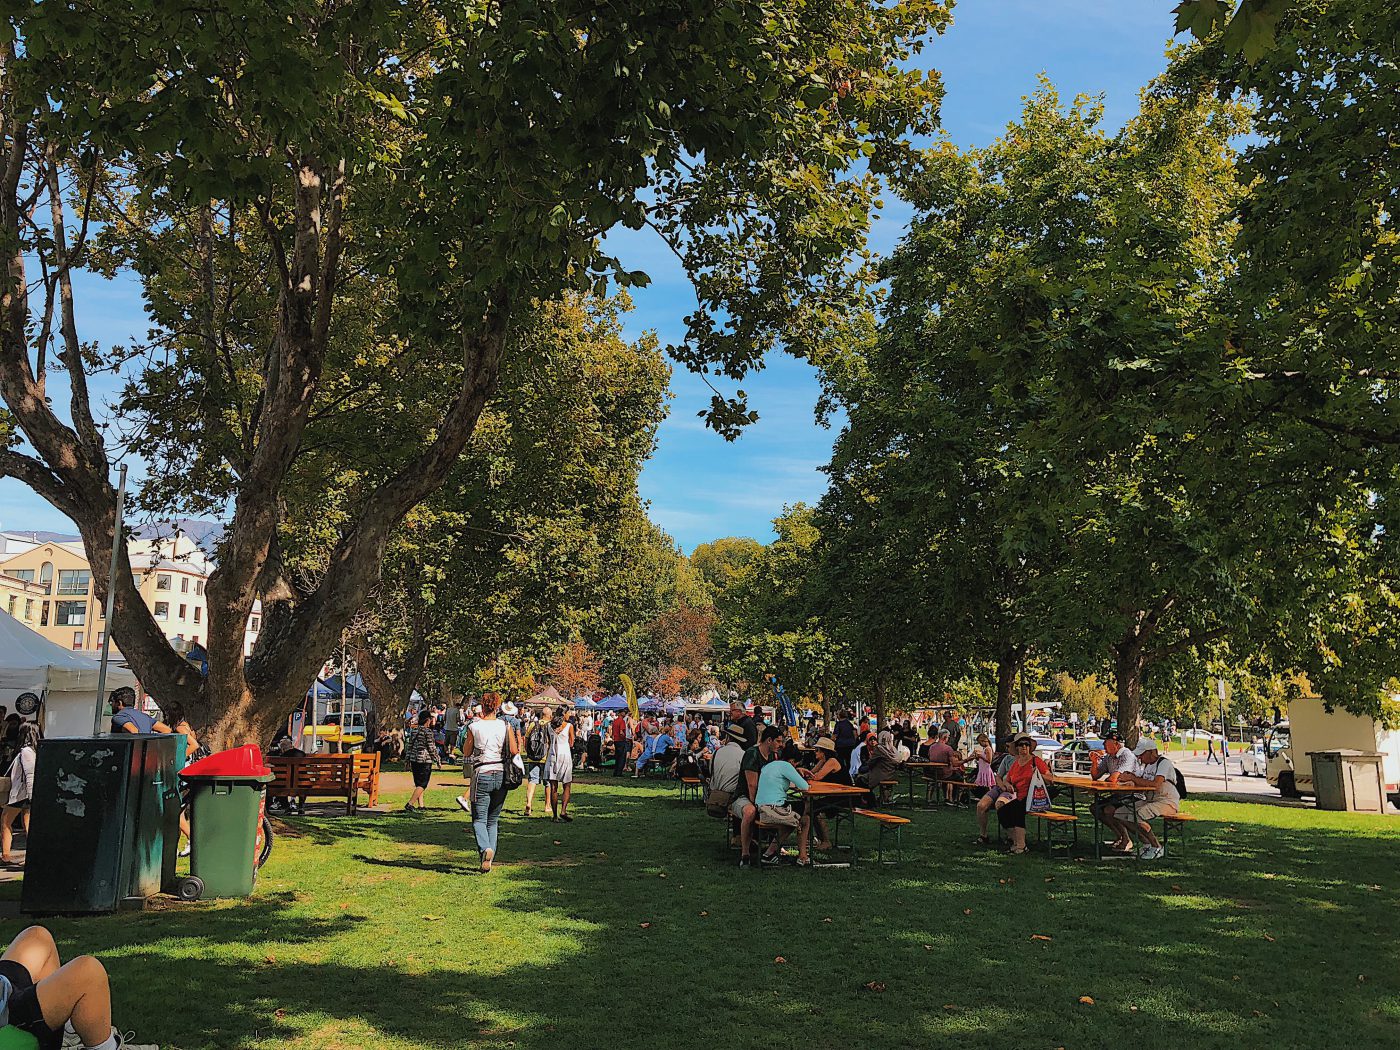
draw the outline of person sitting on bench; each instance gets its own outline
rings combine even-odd
[[[643,774],[648,763],[652,762],[664,766],[672,760],[668,753],[676,743],[669,730],[663,730],[658,734],[647,737],[642,753],[635,764],[634,777],[639,777]]]
[[[100,960],[84,955],[62,965],[54,939],[45,927],[32,926],[17,934],[0,958],[0,1026],[8,1025],[32,1035],[41,1050],[82,1047],[86,1050],[159,1050],[154,1044],[134,1044],[112,1026],[108,975]]]

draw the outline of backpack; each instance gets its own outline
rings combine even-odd
[[[1188,794],[1186,782],[1183,774],[1179,769],[1175,769],[1175,780],[1178,793],[1181,799],[1185,799]]]
[[[550,743],[550,730],[546,723],[540,721],[531,731],[526,740],[525,754],[532,762],[541,762],[545,760],[548,754]]]

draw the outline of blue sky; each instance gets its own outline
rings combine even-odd
[[[942,114],[945,131],[960,146],[984,145],[999,135],[1020,110],[1022,97],[1035,89],[1038,73],[1045,71],[1066,99],[1080,92],[1105,95],[1106,123],[1117,127],[1135,111],[1138,90],[1165,67],[1163,53],[1173,25],[1170,0],[960,0],[951,29],[927,48],[918,61],[941,72],[946,90]],[[674,373],[672,412],[661,428],[658,451],[642,476],[642,494],[650,503],[652,517],[688,551],[701,542],[729,534],[771,539],[771,521],[788,503],[817,500],[826,486],[821,472],[836,432],[817,426],[813,413],[819,387],[808,365],[778,357],[742,384],[761,419],[732,443],[705,429],[697,416],[711,394],[700,380],[679,369]],[[653,329],[664,342],[678,340],[695,299],[669,253],[650,235],[628,233],[609,242],[630,268],[647,270],[654,283],[633,293],[636,308],[627,322],[633,335]],[[79,291],[83,338],[107,344],[125,342],[146,331],[135,282],[88,280]],[[66,519],[16,481],[0,479],[0,529],[70,529]],[[889,251],[901,236],[910,211],[900,201],[889,200],[874,234],[876,250]],[[67,396],[60,384],[50,381],[55,399]]]

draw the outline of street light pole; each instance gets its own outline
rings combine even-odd
[[[93,732],[95,736],[100,735],[105,702],[105,692],[113,623],[115,585],[120,547],[124,541],[123,530],[124,500],[127,476],[127,464],[119,465],[119,477],[111,558],[109,566],[108,589],[105,604],[105,625],[94,714]]]

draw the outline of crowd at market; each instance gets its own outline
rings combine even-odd
[[[741,867],[813,862],[811,854],[832,849],[831,821],[841,807],[833,801],[803,797],[815,782],[857,789],[862,806],[886,804],[899,776],[917,774],[926,804],[975,809],[978,846],[990,846],[989,824],[994,815],[1012,854],[1026,853],[1027,813],[1046,806],[1056,789],[1054,771],[1036,752],[1037,738],[1023,732],[998,740],[987,725],[951,709],[926,726],[905,718],[881,727],[843,711],[829,724],[813,717],[795,731],[737,700],[712,712],[640,713],[518,706],[489,693],[478,702],[418,707],[405,712],[406,728],[389,732],[379,745],[407,760],[415,786],[405,810],[419,813],[434,769],[459,758],[471,788],[456,801],[471,816],[483,870],[489,870],[497,848],[499,816],[511,786],[511,766],[525,789],[524,813],[528,818],[541,809],[554,821],[569,822],[574,771],[588,769],[618,777],[662,777],[699,782],[708,812],[733,820],[739,842]],[[1103,792],[1093,805],[1094,816],[1115,836],[1108,849],[1154,861],[1165,852],[1151,825],[1152,818],[1177,812],[1181,799],[1175,767],[1146,734],[1131,750],[1111,728],[1103,732],[1105,754],[1093,776],[1123,790]],[[756,828],[772,836],[763,850],[755,849]],[[785,856],[784,845],[796,833],[796,856]]]

